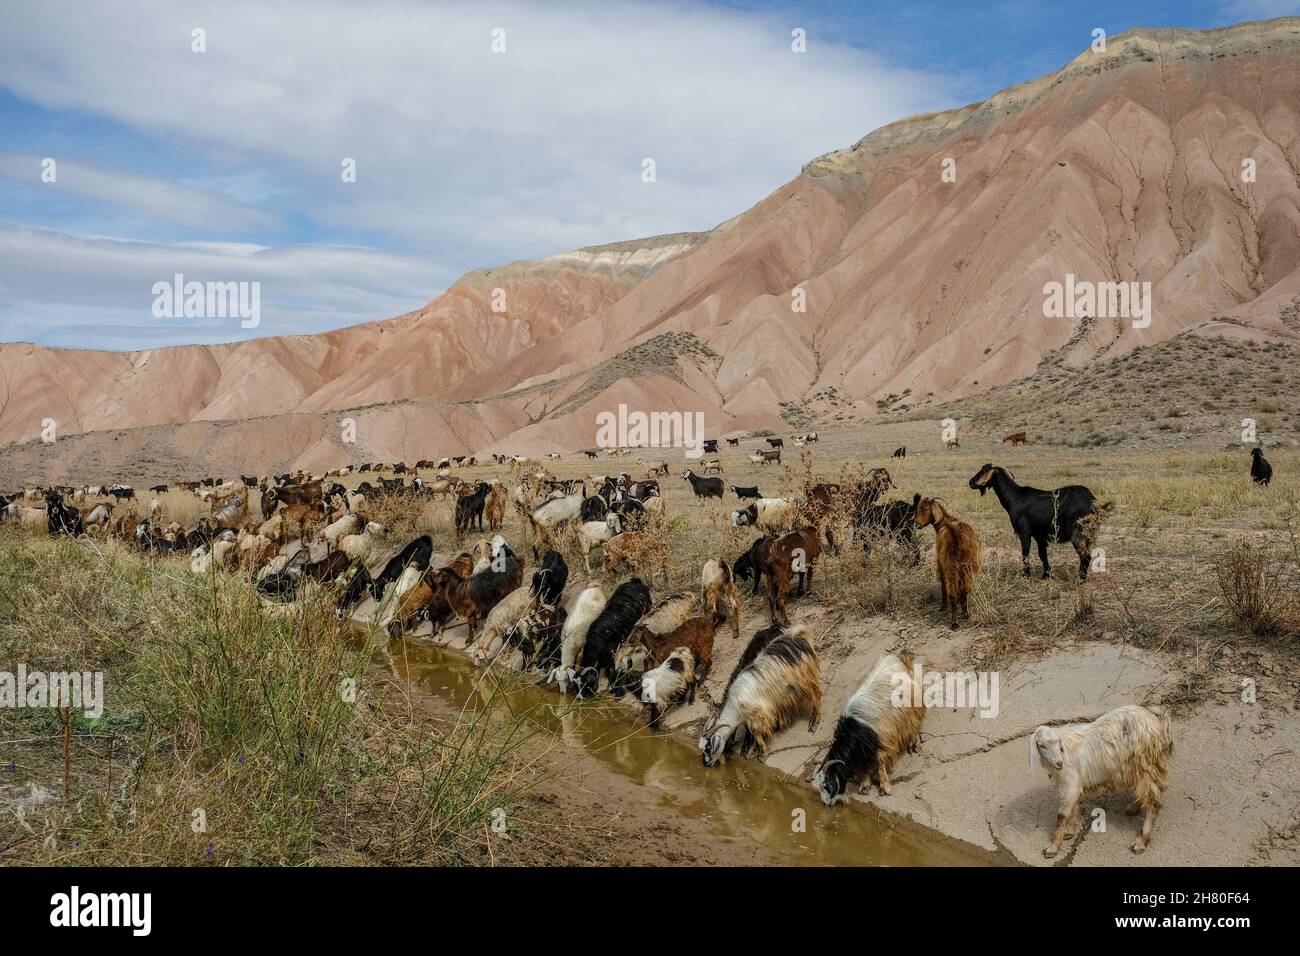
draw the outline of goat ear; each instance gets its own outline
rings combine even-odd
[[[1034,771],[1043,769],[1041,758],[1037,743],[1037,735],[1036,731],[1029,736],[1029,770]]]
[[[919,493],[915,493],[913,501],[913,506],[915,507],[920,504],[921,499],[921,495]]]

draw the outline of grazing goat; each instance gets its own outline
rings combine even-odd
[[[726,440],[729,446],[734,447],[739,447],[740,438],[727,438]]]
[[[1072,544],[1079,556],[1079,572],[1081,580],[1086,580],[1091,560],[1091,550],[1100,518],[1112,510],[1113,503],[1099,504],[1091,491],[1083,485],[1070,485],[1049,492],[1017,484],[1010,470],[987,463],[969,480],[969,487],[983,494],[991,487],[1009,516],[1013,529],[1020,539],[1024,576],[1030,576],[1029,551],[1031,538],[1037,543],[1043,578],[1048,579],[1051,574],[1047,547],[1049,541]]]
[[[591,568],[589,559],[591,550],[608,542],[623,531],[623,521],[622,516],[616,513],[610,513],[604,520],[588,521],[580,525],[578,529],[578,539],[586,571],[590,574]]]
[[[560,657],[558,663],[548,674],[547,683],[556,682],[561,693],[567,692],[569,682],[575,678],[577,664],[581,656],[590,627],[606,606],[607,598],[600,584],[591,584],[577,595],[568,611],[561,635]]]
[[[740,527],[752,526],[765,533],[778,534],[793,530],[800,513],[794,502],[780,498],[761,498],[744,509],[732,512],[731,518],[733,526]]]
[[[723,495],[724,483],[721,478],[713,477],[703,477],[696,475],[693,470],[688,469],[683,473],[682,478],[690,483],[694,494],[696,498],[703,499],[714,497],[721,499]]]
[[[532,531],[532,548],[534,560],[538,558],[540,551],[546,546],[550,534],[563,525],[579,516],[582,504],[585,498],[585,485],[580,483],[575,493],[546,500],[531,511],[529,520]]]
[[[969,618],[967,603],[970,588],[980,569],[980,544],[974,528],[948,513],[941,499],[923,498],[918,494],[914,498],[915,524],[919,527],[934,526],[936,535],[936,547],[937,579],[940,585],[941,610],[948,610],[952,629],[958,628],[958,603],[963,617]]]
[[[824,803],[830,807],[842,798],[850,782],[858,778],[861,792],[868,791],[874,776],[882,795],[889,795],[892,791],[888,770],[903,752],[915,752],[919,746],[921,726],[925,716],[922,689],[915,681],[912,654],[901,653],[882,656],[846,703],[836,727],[831,747],[813,779],[813,787],[820,791]]]
[[[773,448],[781,448],[784,444],[783,439],[779,438],[767,438],[766,440],[769,446]]]
[[[689,689],[689,701],[694,701],[694,683],[703,683],[711,667],[717,621],[704,617],[694,617],[686,620],[667,634],[653,634],[639,626],[628,643],[636,642],[639,648],[631,655],[615,662],[617,668],[620,663],[625,666],[616,673],[621,678],[633,672],[641,672],[643,694],[646,687],[644,677],[663,665],[678,650],[684,647],[691,652],[694,674]],[[611,690],[615,682],[611,680]]]
[[[756,499],[761,497],[758,486],[736,486],[734,485],[729,487],[736,495],[739,500]]]
[[[757,597],[760,593],[763,572],[766,562],[767,551],[773,539],[763,536],[755,540],[749,549],[736,560],[732,566],[733,576],[742,581],[753,579],[751,594]]]
[[[1265,459],[1261,448],[1257,447],[1251,451],[1252,459],[1250,473],[1252,480],[1256,483],[1267,487],[1270,483],[1273,473],[1273,469],[1270,463]]]
[[[1133,790],[1135,799],[1126,811],[1130,815],[1145,812],[1142,830],[1130,849],[1137,854],[1146,849],[1167,788],[1168,764],[1174,749],[1168,712],[1161,706],[1122,705],[1089,723],[1057,727],[1039,726],[1030,737],[1029,765],[1031,770],[1045,768],[1057,784],[1059,799],[1056,830],[1043,853],[1048,859],[1056,855],[1064,838],[1081,823],[1080,800],[1084,797],[1116,790]]]
[[[1028,444],[1027,432],[1022,431],[1006,435],[1002,440],[1002,444],[1010,442],[1013,445]]]
[[[568,575],[568,568],[561,554],[553,549],[547,551],[538,569],[534,571],[532,579],[532,592],[539,606],[557,606],[567,583]]]
[[[384,532],[384,527],[376,522],[368,522],[360,533],[348,534],[341,537],[338,542],[338,549],[346,554],[352,559],[364,562],[368,559],[376,543],[376,537]]]
[[[906,458],[906,446],[901,446],[894,451],[892,457],[895,458]]]
[[[821,536],[814,527],[799,531],[791,532],[774,539],[767,550],[763,571],[767,579],[766,589],[770,617],[773,624],[790,625],[785,605],[790,593],[793,575],[798,575],[797,595],[805,595],[811,589],[814,565],[822,550]]]
[[[806,628],[800,626],[784,632],[771,640],[731,682],[719,712],[706,726],[699,741],[704,766],[715,766],[738,743],[744,757],[756,748],[760,757],[766,757],[771,738],[801,717],[807,718],[809,731],[815,731],[820,711],[822,691],[818,658],[806,635]]]
[[[491,480],[490,489],[486,498],[484,508],[484,516],[488,520],[489,530],[498,530],[503,526],[508,496],[508,491],[505,485],[497,480]]]
[[[612,679],[614,675],[613,655],[619,646],[627,640],[639,619],[651,609],[650,589],[637,577],[620,584],[611,596],[588,630],[574,677],[576,693],[579,698],[594,696],[598,688],[599,678],[603,674]]]
[[[477,664],[483,664],[493,659],[504,648],[506,635],[522,621],[534,608],[534,599],[530,583],[510,592],[493,607],[485,619],[483,628],[473,642],[471,657]]]
[[[719,624],[730,618],[732,626],[733,638],[739,641],[740,617],[740,604],[732,571],[725,561],[717,558],[710,558],[703,566],[701,574],[701,604],[704,614]]]

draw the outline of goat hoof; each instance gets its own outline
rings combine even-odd
[[[1134,854],[1142,854],[1146,849],[1148,845],[1139,840],[1132,845],[1131,850]]]
[[[1055,857],[1057,853],[1057,847],[1049,846],[1042,851],[1044,857],[1050,859]]]

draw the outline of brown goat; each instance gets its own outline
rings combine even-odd
[[[476,626],[479,620],[487,615],[496,604],[521,585],[523,578],[523,564],[516,560],[511,560],[507,571],[486,570],[468,577],[462,577],[450,569],[441,569],[434,574],[432,583],[436,594],[440,591],[452,613],[466,620],[469,632],[467,645],[476,641]]]
[[[688,619],[676,628],[665,633],[656,633],[645,626],[636,626],[624,646],[618,649],[617,656],[626,658],[626,671],[648,671],[662,664],[677,647],[688,646],[694,655],[695,681],[702,684],[711,666],[713,649],[718,623],[713,617],[697,616]]]
[[[393,619],[389,626],[390,637],[413,628],[418,617],[424,616],[431,621],[437,634],[445,621],[452,616],[452,610],[446,599],[445,585],[449,577],[466,578],[471,575],[474,565],[474,557],[468,553],[460,553],[446,566],[437,570],[426,570],[415,586],[403,594]]]
[[[970,588],[980,569],[980,546],[978,537],[973,527],[948,513],[940,499],[924,498],[917,494],[914,500],[916,526],[921,527],[931,525],[935,527],[937,575],[941,591],[941,610],[948,609],[952,628],[958,628],[957,611],[960,602],[962,616],[969,618],[967,603]]]
[[[1014,445],[1024,444],[1028,444],[1027,432],[1022,431],[1006,435],[1002,440],[1003,444],[1009,442]]]
[[[763,573],[766,583],[769,611],[772,623],[788,626],[790,622],[786,610],[786,603],[790,593],[793,575],[799,575],[798,594],[807,594],[811,587],[814,565],[822,550],[821,536],[815,527],[790,532],[774,539],[768,548],[764,562]]]

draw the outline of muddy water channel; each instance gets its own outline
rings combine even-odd
[[[756,852],[761,860],[774,865],[989,865],[997,862],[992,855],[864,806],[825,807],[809,783],[795,780],[753,760],[733,758],[720,767],[704,768],[694,742],[678,732],[648,730],[633,708],[604,696],[578,705],[545,686],[523,683],[507,692],[510,712],[523,713],[557,744],[566,773],[580,774],[590,760],[600,764],[584,785],[597,785],[624,812],[643,817],[648,825],[667,819],[689,831],[709,834],[717,842]],[[398,678],[408,682],[414,699],[427,698],[435,707],[457,711],[482,707],[497,685],[459,651],[417,639],[395,640],[384,657]],[[828,733],[834,722],[822,719]]]

